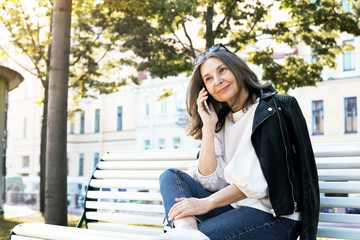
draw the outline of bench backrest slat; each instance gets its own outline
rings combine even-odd
[[[335,214],[329,213],[320,213],[320,221],[323,222],[341,223],[354,224],[359,224],[360,222],[360,215],[352,214],[343,214],[339,213]]]
[[[320,187],[320,192],[323,193],[359,193],[360,191],[360,184],[357,182],[321,182],[319,183]]]
[[[345,232],[342,228],[330,227],[324,228],[326,227],[319,227],[317,236],[319,237],[323,237],[328,238],[330,235],[332,238],[349,239],[356,240],[360,239],[359,234],[359,229],[352,228],[348,228]]]
[[[90,181],[90,186],[94,188],[106,188],[127,189],[144,189],[148,190],[151,189],[155,189],[155,190],[159,189],[159,182],[156,180],[147,180],[147,181],[135,179],[104,179],[106,180],[98,179],[94,179]]]
[[[148,161],[155,161],[162,160],[166,161],[173,160],[192,160],[196,159],[196,155],[199,149],[165,149],[163,150],[155,150],[133,151],[109,152],[105,153],[103,157],[104,160],[110,160],[120,161],[124,160],[127,161],[142,161],[145,159]]]
[[[127,192],[129,191],[123,192],[119,192],[101,191],[93,190],[87,192],[87,198],[90,200],[102,199],[123,200],[138,200],[157,201],[161,201],[162,199],[161,194],[157,192]]]
[[[324,181],[328,180],[331,181],[360,181],[360,169],[319,169],[318,172],[319,176],[319,180]],[[344,172],[345,170],[346,174],[344,174]]]
[[[320,200],[321,206],[325,207],[344,208],[360,208],[360,200],[359,198],[351,197],[321,197]]]
[[[159,192],[159,185],[158,178],[163,171],[169,168],[174,168],[185,170],[195,160],[199,149],[179,150],[168,150],[124,151],[106,153],[98,164],[90,182],[85,201],[87,227],[94,229],[119,229],[136,232],[140,226],[126,225],[131,224],[145,225],[147,229],[142,231],[145,233],[151,229],[158,233],[163,225],[164,215],[161,196]],[[356,239],[360,239],[360,229],[353,229],[360,224],[360,214],[345,214],[347,208],[360,208],[360,198],[356,198],[355,195],[360,195],[360,153],[346,152],[342,156],[339,152],[323,153],[315,153],[318,170],[322,210],[328,212],[321,212],[318,237],[352,236],[358,234]],[[341,196],[334,196],[334,194],[341,194]]]
[[[140,224],[156,225],[161,226],[163,221],[163,216],[145,215],[140,215],[124,213],[120,213],[98,212],[87,212],[86,215],[87,218],[90,219],[105,221],[121,223]]]
[[[111,170],[117,169],[118,170],[139,170],[143,169],[150,170],[165,170],[169,168],[187,169],[187,167],[191,161],[186,161],[182,160],[176,161],[134,161],[136,160],[130,161],[109,161],[103,160],[103,161],[99,163],[98,168],[104,170],[108,169]]]
[[[146,179],[150,179],[157,180],[162,172],[164,171],[162,170],[98,170],[94,172],[93,176],[98,179]]]
[[[128,211],[154,213],[163,214],[164,214],[164,209],[162,205],[153,205],[149,208],[149,204],[144,204],[124,203],[103,202],[93,201],[87,201],[86,206],[86,207],[90,209],[107,210],[108,210]]]

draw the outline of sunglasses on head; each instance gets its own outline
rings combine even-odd
[[[195,65],[199,63],[208,53],[215,52],[222,48],[228,52],[232,53],[233,54],[232,52],[221,43],[217,43],[219,44],[216,44],[209,48],[203,52],[194,60],[193,65]]]

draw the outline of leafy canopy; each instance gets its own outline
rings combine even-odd
[[[278,89],[284,91],[301,86],[312,85],[322,80],[321,73],[325,66],[336,68],[335,56],[350,49],[339,41],[341,33],[348,33],[353,36],[359,36],[359,2],[348,0],[352,7],[352,11],[348,12],[344,10],[342,1],[328,0],[287,0],[283,1],[207,0],[148,0],[144,1],[136,0],[131,1],[123,0],[104,0],[103,5],[113,14],[120,14],[113,26],[113,37],[122,41],[121,51],[131,50],[139,58],[123,60],[139,70],[148,70],[151,74],[162,78],[184,72],[190,72],[192,68],[192,61],[198,53],[220,41],[230,47],[233,51],[241,53],[246,52],[247,61],[262,67],[263,71],[262,80],[271,80]],[[295,53],[285,57],[281,63],[274,58],[275,48],[267,41],[262,41],[259,47],[259,38],[282,44],[283,48],[295,49]],[[311,62],[296,52],[296,46],[307,46],[310,52],[316,56],[316,61]],[[196,27],[200,27],[196,34],[192,33]]]
[[[116,91],[121,86],[128,84],[129,79],[138,84],[138,80],[133,76],[124,76],[121,72],[120,64],[122,64],[119,55],[119,41],[112,36],[112,27],[119,17],[120,13],[109,14],[109,10],[100,8],[95,4],[95,0],[73,0],[71,35],[70,64],[70,76],[69,87],[73,89],[72,93],[74,94],[75,98],[82,97],[93,97],[98,93],[110,93]],[[5,0],[1,2],[0,11],[0,24],[7,30],[6,39],[14,45],[22,53],[26,55],[31,62],[31,66],[21,65],[43,82],[43,87],[47,87],[49,67],[51,38],[51,17],[53,5],[52,1],[35,1],[11,0]],[[17,55],[9,49],[0,49],[15,60]]]

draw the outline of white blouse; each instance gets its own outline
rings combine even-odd
[[[258,158],[251,142],[252,127],[255,111],[259,103],[258,98],[255,103],[250,107],[246,113],[241,110],[235,113],[230,112],[226,118],[225,123],[221,131],[215,134],[215,153],[217,161],[217,169],[211,175],[205,176],[198,171],[198,163],[197,161],[189,166],[188,173],[202,185],[207,190],[213,192],[217,191],[225,187],[229,184],[234,184],[248,197],[232,204],[233,207],[246,206],[255,208],[270,213],[272,208],[268,196],[268,185],[262,172]],[[300,212],[287,216],[282,216],[295,220],[301,220]]]

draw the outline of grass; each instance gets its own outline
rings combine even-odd
[[[12,229],[17,225],[21,223],[26,223],[30,222],[35,223],[44,223],[44,218],[40,212],[36,212],[32,214],[24,217],[10,218],[5,218],[0,220],[0,240],[7,240],[9,239],[9,235]],[[68,225],[71,226],[76,226],[76,225],[80,218],[80,216],[72,215],[68,215]]]

